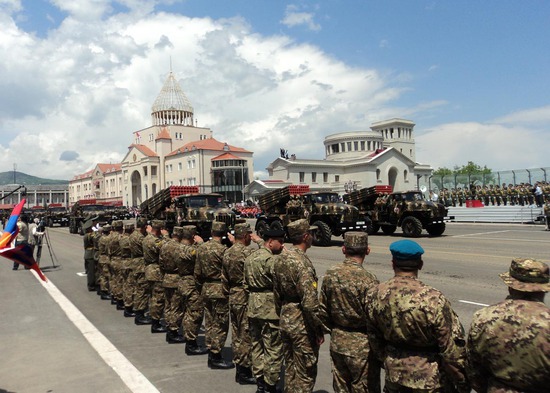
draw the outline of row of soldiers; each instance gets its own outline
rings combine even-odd
[[[523,206],[536,205],[540,207],[546,202],[550,202],[550,183],[542,181],[537,182],[535,186],[527,183],[523,183],[516,185],[503,183],[502,186],[496,185],[488,185],[482,186],[480,185],[462,188],[461,187],[448,189],[444,188],[439,191],[439,202],[446,206],[461,207],[469,200],[477,200],[481,202],[486,206]],[[540,187],[541,196],[537,201],[537,196],[535,192],[537,186]]]
[[[186,343],[186,354],[191,355],[208,353],[208,367],[216,369],[236,368],[235,381],[241,384],[256,384],[258,393],[277,392],[277,385],[283,384],[285,392],[312,392],[315,384],[319,349],[327,333],[331,335],[330,351],[333,374],[333,387],[336,392],[377,392],[381,391],[380,370],[385,369],[385,391],[469,391],[471,386],[477,391],[543,391],[550,382],[550,314],[544,303],[544,293],[550,289],[547,265],[539,261],[519,259],[513,261],[509,272],[500,276],[510,286],[510,297],[505,302],[479,311],[474,317],[467,342],[460,321],[443,294],[418,280],[424,251],[417,243],[405,239],[390,245],[395,276],[385,283],[379,283],[375,275],[366,270],[362,264],[370,251],[367,234],[362,232],[346,232],[343,249],[344,261],[327,270],[319,296],[317,275],[307,252],[312,244],[314,228],[305,219],[288,224],[287,233],[276,228],[265,232],[262,240],[253,234],[249,224],[237,224],[234,237],[228,233],[224,223],[213,223],[211,240],[203,242],[193,226],[175,227],[170,240],[163,233],[163,221],[152,221],[152,231],[146,235],[146,222],[137,220],[138,231],[132,232],[132,224],[122,227],[122,222],[113,222],[113,234],[100,237],[107,244],[104,262],[109,266],[110,296],[100,273],[100,294],[124,309],[124,316],[134,315],[137,324],[152,323],[152,332],[165,332],[168,343]],[[130,259],[136,267],[124,268],[129,262],[116,254],[117,247],[125,248],[123,239],[142,231],[142,256],[130,246]],[[132,298],[117,288],[117,270],[131,270],[122,274],[123,287],[130,274],[136,282]],[[143,286],[149,297],[149,316],[139,294],[139,259],[145,273]],[[233,361],[223,359],[221,355],[231,325]],[[204,315],[206,348],[198,347],[196,339]],[[228,248],[221,241],[225,235],[234,244]],[[285,235],[293,245],[285,248]],[[162,315],[166,321],[166,329],[160,322]],[[250,246],[253,241],[259,245],[258,250]],[[284,381],[279,380],[284,365]]]

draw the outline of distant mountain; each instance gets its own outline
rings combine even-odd
[[[14,179],[14,171],[8,172],[0,172],[0,185],[16,184],[31,185],[39,185],[62,184],[68,184],[69,180],[61,180],[45,179],[33,176],[20,172],[15,171],[15,182]]]

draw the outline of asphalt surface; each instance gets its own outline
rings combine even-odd
[[[41,264],[50,283],[43,284],[29,270],[12,271],[10,260],[0,264],[0,293],[2,297],[0,328],[0,392],[195,392],[255,392],[255,386],[240,386],[234,382],[234,370],[211,370],[206,367],[206,356],[189,357],[184,354],[184,345],[166,345],[164,334],[151,334],[148,326],[137,326],[107,301],[102,301],[95,293],[87,291],[83,263],[82,236],[69,234],[67,228],[51,228],[47,230],[49,242],[43,247]],[[549,263],[550,235],[541,225],[450,224],[443,236],[437,238],[423,237],[416,239],[426,251],[420,279],[439,289],[448,297],[467,330],[473,313],[485,304],[494,304],[507,296],[507,288],[498,277],[499,273],[506,271],[513,257],[532,257]],[[374,235],[370,237],[371,252],[364,265],[382,281],[392,277],[389,249],[390,243],[401,238],[401,233],[392,236]],[[321,279],[328,267],[342,260],[341,239],[333,238],[333,246],[325,248],[314,247],[308,251]],[[329,336],[320,351],[319,370],[315,392],[332,392],[332,379],[330,371]],[[230,337],[226,343],[225,356],[230,357]]]

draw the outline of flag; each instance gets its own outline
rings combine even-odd
[[[19,232],[17,224],[18,219],[21,213],[22,209],[26,202],[23,198],[20,203],[15,206],[5,227],[4,231],[0,237],[0,255],[4,257],[36,271],[39,276],[43,281],[47,281],[47,279],[42,272],[39,267],[33,256],[32,248],[27,244],[20,244],[14,247],[9,247]]]

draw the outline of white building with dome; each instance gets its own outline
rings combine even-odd
[[[428,182],[432,169],[430,165],[416,163],[414,132],[415,125],[412,121],[397,118],[373,123],[370,130],[342,132],[327,136],[324,141],[325,159],[308,159],[294,156],[281,155],[266,167],[270,179],[253,181],[245,190],[245,197],[253,199],[269,190],[291,184],[308,184],[311,190],[332,190],[342,194],[349,191],[375,185],[392,185],[395,191],[413,190]]]
[[[133,140],[123,160],[118,164],[116,173],[109,172],[108,178],[99,178],[101,171],[90,171],[74,177],[69,186],[70,204],[80,199],[89,199],[94,198],[99,201],[116,199],[126,206],[138,206],[144,201],[159,191],[172,185],[185,186],[198,186],[200,192],[211,192],[220,193],[231,202],[243,200],[242,191],[253,171],[253,152],[214,139],[212,130],[204,127],[198,127],[194,118],[194,109],[171,71],[151,109],[152,126],[133,132]],[[113,178],[117,179],[116,184],[116,195],[114,198],[110,182]],[[104,166],[108,164],[97,164]]]

